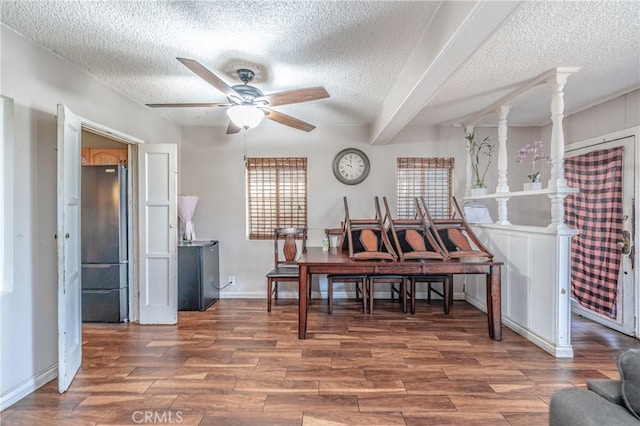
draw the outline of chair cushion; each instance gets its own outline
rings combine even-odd
[[[398,237],[400,248],[404,254],[409,253],[416,251],[415,247],[411,245],[407,238],[407,230],[399,230],[396,234]],[[429,242],[423,235],[419,234],[420,238],[424,244],[424,251],[427,251],[436,253],[438,252]],[[389,230],[388,235],[394,249],[398,250],[398,247],[396,247],[395,240],[393,237],[391,230]]]
[[[354,230],[356,231],[351,231],[353,248],[353,252],[356,253],[367,251],[361,240],[362,230]],[[375,229],[371,230],[376,237],[379,242],[381,241],[381,234],[379,230]],[[349,250],[348,242],[348,238],[346,236],[343,241],[342,250]]]
[[[591,379],[587,381],[587,386],[589,390],[594,392],[611,402],[620,405],[625,405],[623,400],[622,393],[621,380],[603,379]]]
[[[449,237],[449,232],[448,234],[447,229],[440,229],[439,228],[438,233],[445,247],[448,252],[454,252],[458,250],[458,247],[451,241]]]
[[[296,266],[280,266],[271,270],[266,276],[274,278],[297,278],[299,275],[299,268]]]
[[[618,363],[622,384],[622,394],[625,406],[640,420],[640,349],[629,349],[620,354],[618,359]]]

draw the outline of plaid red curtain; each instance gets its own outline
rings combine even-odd
[[[579,230],[580,234],[572,238],[571,251],[572,273],[571,280],[572,296],[583,306],[595,312],[615,319],[617,314],[617,304],[618,280],[621,258],[620,252],[616,245],[623,229],[622,174],[624,147],[620,147],[608,150],[601,150],[565,159],[565,175],[569,186],[579,188],[581,192],[568,196],[566,202],[566,222],[569,226]]]

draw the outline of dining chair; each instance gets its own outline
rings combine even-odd
[[[367,275],[367,286],[366,290],[369,298],[368,305],[368,312],[372,315],[374,303],[376,284],[386,284],[390,285],[391,300],[397,293],[402,303],[402,312],[407,313],[407,281],[404,275],[379,273]],[[380,207],[379,199],[376,195],[374,199],[375,216],[380,234],[380,238],[376,242],[377,246],[376,250],[381,252],[390,253],[394,260],[398,260],[399,256],[394,246],[391,233],[387,223],[390,216],[388,213],[383,217]],[[388,206],[386,201],[386,197],[383,197],[386,212],[388,212]]]
[[[329,314],[332,315],[333,311],[333,303],[334,285],[335,283],[354,284],[356,300],[362,300],[363,304],[363,313],[367,313],[367,305],[366,286],[367,274],[327,274],[328,294],[328,298]],[[337,248],[342,248],[344,233],[342,228],[334,228],[332,229],[325,229],[325,234],[328,241],[328,249]]]
[[[381,259],[396,260],[397,256],[385,231],[382,221],[379,204],[378,197],[374,197],[375,218],[353,219],[350,217],[347,198],[343,197],[345,213],[343,249],[348,249],[349,257],[356,260],[376,260]]]
[[[289,227],[287,228],[278,228],[274,229],[273,239],[274,243],[274,268],[266,274],[268,285],[267,291],[268,307],[268,312],[271,312],[272,300],[272,295],[277,302],[278,294],[278,283],[283,282],[299,282],[299,268],[297,262],[300,253],[306,252],[307,228],[301,228]],[[310,294],[310,285],[309,287],[309,296]]]
[[[383,201],[385,210],[385,216],[383,222],[386,228],[393,246],[401,261],[410,260],[444,260],[446,256],[444,249],[443,250],[432,232],[425,219],[424,221],[417,213],[415,218],[411,219],[401,219],[392,217],[386,197],[383,197]],[[416,209],[421,208],[416,199]]]
[[[400,261],[425,260],[444,260],[444,254],[429,229],[424,226],[424,222],[417,218],[411,219],[394,219],[391,214],[387,199],[383,197],[383,202],[385,214],[382,223],[389,240]],[[369,311],[373,312],[373,301],[375,294],[375,283],[389,283],[391,287],[391,299],[397,294],[401,300],[403,313],[407,313],[407,297],[410,292],[407,283],[410,278],[398,275],[382,275],[369,277],[369,292],[370,296]]]
[[[407,314],[407,277],[403,275],[377,274],[367,276],[367,291],[369,299],[368,313],[372,314],[373,310],[375,294],[375,288],[376,284],[389,284],[390,286],[391,299],[393,300],[397,293],[402,304],[402,312]]]
[[[434,219],[430,213],[424,198],[416,198],[416,210],[419,217],[424,223],[427,228],[431,229],[433,234],[444,253],[447,260],[454,259],[477,258],[482,259],[482,261],[492,261],[494,256],[482,242],[477,237],[467,222],[457,201],[453,195],[450,200],[452,213],[449,218]]]
[[[415,308],[417,295],[416,288],[416,283],[427,283],[427,303],[431,305],[432,297],[432,292],[435,293],[441,297],[443,301],[443,309],[445,314],[449,314],[451,305],[453,304],[453,275],[411,275],[407,277],[409,282],[408,295],[411,301],[410,306],[411,314],[415,314]],[[432,285],[436,283],[442,283],[442,291],[439,291]]]

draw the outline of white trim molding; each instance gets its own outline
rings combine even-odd
[[[43,371],[17,385],[13,388],[6,391],[0,398],[0,411],[4,410],[23,398],[27,396],[57,377],[58,375],[58,363],[52,365]]]

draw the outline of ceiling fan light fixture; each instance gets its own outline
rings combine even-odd
[[[263,111],[252,105],[235,105],[228,108],[226,112],[231,121],[238,126],[247,130],[258,126],[261,122],[265,115]]]

